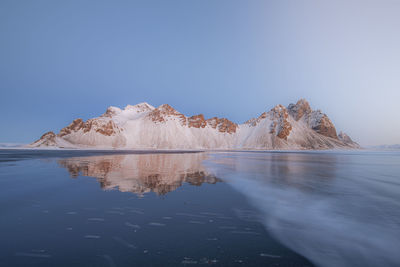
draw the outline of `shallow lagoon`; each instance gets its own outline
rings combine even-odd
[[[344,152],[211,152],[169,153],[90,151],[56,151],[0,150],[0,203],[1,215],[0,266],[174,266],[197,265],[232,266],[374,266],[397,266],[400,262],[397,251],[400,246],[400,153]]]

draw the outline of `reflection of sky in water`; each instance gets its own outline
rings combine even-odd
[[[223,179],[248,198],[261,212],[266,229],[282,243],[321,266],[400,266],[400,248],[400,153],[341,153],[311,152],[309,153],[233,153],[215,154],[206,164],[216,176]]]

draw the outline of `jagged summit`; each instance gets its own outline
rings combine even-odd
[[[126,110],[134,110],[138,112],[143,112],[156,109],[154,107],[146,102],[143,102],[135,105],[128,105],[123,109]]]
[[[326,114],[322,113],[321,109],[313,111],[310,106],[307,100],[301,99],[295,104],[289,104],[288,108],[290,115],[297,121],[301,120],[305,123],[311,128],[320,134],[329,137],[333,138],[338,139],[335,127],[331,121]]]
[[[160,105],[157,109],[158,109],[163,112],[168,113],[179,113],[179,112],[168,104],[164,104]]]
[[[282,105],[277,105],[269,111],[264,111],[259,117],[248,120],[243,124],[239,125],[225,118],[219,118],[215,117],[206,119],[202,113],[188,117],[178,111],[168,104],[163,104],[156,108],[145,102],[134,105],[128,105],[123,109],[110,106],[102,116],[84,121],[80,119],[76,119],[57,134],[50,131],[29,146],[34,147],[42,147],[46,146],[55,147],[88,148],[153,149],[317,149],[340,148],[356,148],[360,146],[343,133],[337,134],[335,127],[327,115],[318,110],[312,110],[309,103],[305,99],[301,99],[294,104],[290,104],[287,108]]]
[[[288,107],[289,112],[297,122],[299,120],[305,115],[309,115],[312,111],[310,106],[307,100],[303,99],[299,99],[296,104],[290,104]]]

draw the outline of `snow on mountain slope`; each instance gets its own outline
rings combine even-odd
[[[109,107],[103,115],[97,118],[90,119],[85,122],[81,119],[77,119],[58,133],[48,132],[29,146],[34,147],[96,148],[147,149],[317,149],[340,148],[359,148],[358,144],[354,142],[346,134],[337,135],[335,127],[328,117],[319,110],[313,111],[306,100],[302,99],[295,104],[290,104],[287,108],[279,104],[269,111],[240,125],[234,123],[227,119],[214,117],[206,120],[202,114],[188,117],[166,104],[160,106],[156,108],[146,103],[141,103],[133,106],[129,105],[122,109],[115,107]]]

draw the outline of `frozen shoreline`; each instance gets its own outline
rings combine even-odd
[[[202,148],[196,149],[158,149],[146,148],[140,149],[131,148],[133,149],[125,148],[115,148],[99,147],[83,148],[75,147],[77,148],[49,147],[30,147],[27,145],[22,146],[14,147],[0,147],[0,150],[23,150],[36,151],[34,150],[43,151],[104,151],[127,152],[156,152],[154,153],[163,152],[174,153],[197,152],[304,152],[311,151],[309,152],[318,151],[369,151],[371,149],[359,148],[348,148],[344,149],[342,148],[320,149],[200,149]],[[372,151],[376,150],[371,150]]]

